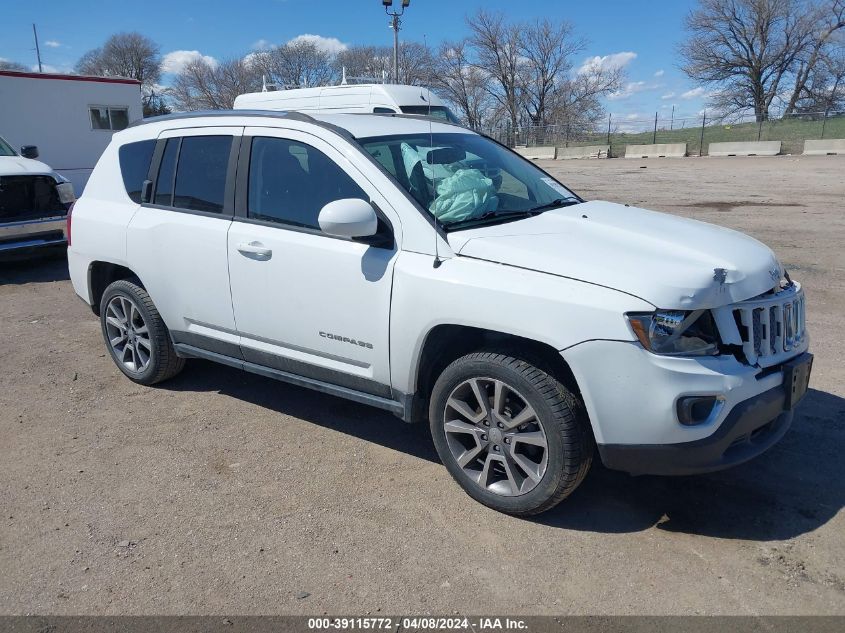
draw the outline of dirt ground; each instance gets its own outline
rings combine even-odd
[[[559,507],[535,520],[514,519],[483,508],[462,492],[438,462],[425,428],[408,426],[372,409],[203,362],[192,362],[179,378],[155,388],[142,388],[125,379],[106,354],[96,318],[73,294],[61,257],[0,267],[0,614],[244,614],[399,613],[540,614],[845,614],[845,484],[842,453],[845,440],[845,253],[845,157],[781,157],[575,161],[543,163],[583,196],[631,203],[718,223],[745,231],[771,245],[806,288],[815,367],[810,390],[786,439],[760,459],[724,473],[686,478],[631,477],[595,466],[582,487]]]

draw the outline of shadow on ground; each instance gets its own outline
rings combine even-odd
[[[0,285],[21,285],[29,283],[40,283],[69,280],[69,274],[65,247],[55,247],[34,254],[28,253],[16,255],[5,255],[0,261]]]
[[[629,533],[651,528],[721,538],[767,541],[787,539],[815,530],[835,516],[845,504],[845,480],[841,476],[841,447],[845,438],[845,399],[812,388],[798,408],[792,428],[781,442],[765,454],[748,463],[720,473],[687,477],[635,477],[605,469],[597,461],[582,486],[558,507],[532,520],[545,525],[573,530],[607,533]],[[191,391],[211,390],[429,461],[439,461],[425,425],[406,425],[391,415],[372,408],[203,361],[192,361],[184,373],[161,388]]]

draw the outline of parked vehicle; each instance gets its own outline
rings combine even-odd
[[[68,256],[74,290],[100,317],[105,344],[118,368],[132,380],[148,386],[178,374],[187,358],[206,359],[385,409],[410,422],[428,420],[439,456],[455,480],[475,499],[497,510],[522,515],[545,511],[570,494],[585,477],[596,450],[607,467],[635,473],[685,474],[726,468],[762,453],[784,436],[807,386],[811,366],[801,284],[791,280],[770,249],[754,239],[725,228],[614,203],[585,200],[527,160],[491,140],[454,124],[404,117],[232,111],[156,118],[115,135],[73,211]]]
[[[361,113],[403,114],[432,117],[457,123],[458,119],[438,97],[427,88],[407,85],[370,83],[372,84],[345,84],[333,86],[266,91],[239,95],[234,102],[234,109],[255,109],[281,111],[299,111],[308,114]]]
[[[65,245],[65,216],[74,198],[73,185],[45,164],[36,160],[39,150],[34,146],[23,146],[20,155],[0,136],[0,257],[27,252],[51,246]]]

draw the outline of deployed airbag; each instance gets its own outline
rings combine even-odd
[[[458,169],[454,174],[441,180],[436,187],[437,195],[430,209],[437,218],[442,221],[454,222],[480,216],[498,208],[498,199],[492,180],[486,177],[477,169]]]

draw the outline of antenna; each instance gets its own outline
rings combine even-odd
[[[439,246],[438,242],[439,236],[436,229],[434,233],[435,245],[435,256],[433,264],[433,268],[439,268],[443,261],[439,255]],[[429,112],[428,121],[429,125],[430,147],[429,152],[433,151],[434,147],[433,138],[433,129],[432,120],[430,114],[430,87],[426,87],[428,92]],[[432,182],[434,193],[432,204],[431,202],[432,215],[434,215],[434,208],[437,198],[437,187],[434,175],[434,169],[432,165]],[[437,219],[435,214],[434,220],[436,225]],[[422,90],[420,95],[422,98]]]
[[[38,65],[39,69],[39,73],[43,73],[42,62],[40,54],[40,49],[39,45],[37,32],[35,22],[32,25],[35,42],[35,48],[37,56]]]

